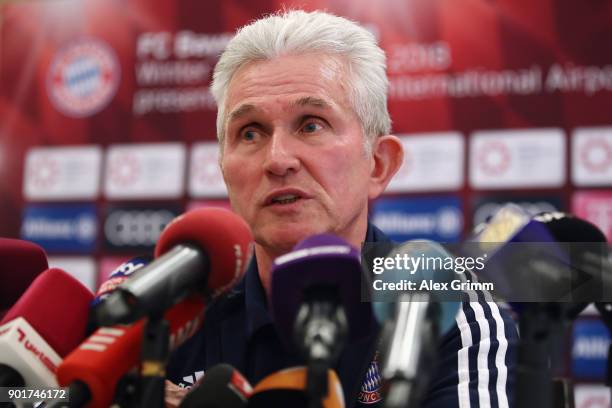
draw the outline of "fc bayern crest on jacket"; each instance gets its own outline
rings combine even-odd
[[[382,400],[381,393],[381,383],[382,385],[378,361],[378,351],[369,366],[357,400],[363,404],[374,404]]]

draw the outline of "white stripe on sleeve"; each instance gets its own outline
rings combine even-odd
[[[458,396],[459,408],[470,408],[470,399],[469,384],[470,380],[469,365],[469,358],[468,351],[470,346],[472,346],[472,337],[470,328],[463,310],[463,303],[456,316],[456,320],[460,333],[462,346],[458,352],[458,377],[459,381],[457,389],[458,391]]]
[[[499,408],[508,408],[509,406],[506,390],[507,376],[507,368],[505,363],[505,359],[508,346],[508,342],[505,335],[505,328],[503,319],[501,316],[498,305],[493,302],[488,302],[494,320],[496,324],[496,337],[499,344],[495,359],[496,366],[498,375],[497,374],[496,390]]]
[[[481,304],[476,302],[471,302],[470,306],[474,311],[476,320],[479,326],[480,332],[480,338],[477,361],[478,375],[478,386],[479,408],[491,408],[491,403],[489,391],[489,379],[488,356],[490,349],[490,335],[489,323],[484,314],[484,311]]]

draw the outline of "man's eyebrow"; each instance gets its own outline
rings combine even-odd
[[[238,119],[243,116],[255,110],[255,106],[251,104],[242,104],[231,112],[228,117],[228,122],[231,122]]]
[[[316,97],[312,97],[303,97],[296,100],[291,103],[291,107],[302,107],[309,106],[318,108],[323,109],[331,109],[332,105],[323,99]],[[234,121],[252,112],[256,109],[255,105],[251,104],[243,104],[231,111],[228,117],[228,122]]]
[[[292,103],[292,106],[297,107],[301,107],[310,106],[323,109],[331,109],[332,105],[326,101],[320,98],[314,97],[304,97],[298,99]]]

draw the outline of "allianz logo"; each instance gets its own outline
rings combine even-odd
[[[574,358],[598,359],[607,360],[608,349],[610,342],[609,338],[602,336],[583,336],[575,340],[572,350],[572,354]]]
[[[55,240],[76,240],[84,242],[90,242],[95,240],[97,233],[97,219],[92,215],[83,215],[73,219],[67,218],[61,218],[55,219],[42,216],[30,217],[26,218],[22,227],[22,236],[28,239]]]
[[[441,236],[453,237],[461,232],[463,225],[463,217],[461,212],[455,207],[447,206],[439,209],[435,212],[429,213],[409,213],[398,211],[382,211],[373,217],[373,223],[386,233],[391,234],[437,234]]]

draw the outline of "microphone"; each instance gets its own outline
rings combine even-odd
[[[96,310],[120,284],[126,281],[132,274],[132,273],[150,263],[153,259],[153,257],[149,255],[139,255],[121,264],[110,273],[106,281],[101,284],[93,300],[90,305],[90,310]],[[88,336],[94,332],[99,326],[94,312],[89,314],[89,321],[87,331]]]
[[[17,239],[0,238],[0,319],[7,312],[26,290],[33,280],[48,268],[47,258],[44,250],[38,245],[31,242]]]
[[[281,337],[286,345],[295,344],[308,363],[308,391],[313,401],[318,401],[327,392],[326,371],[336,362],[346,340],[350,342],[364,338],[371,332],[374,322],[370,305],[361,302],[361,279],[363,272],[361,266],[359,252],[339,237],[328,234],[319,234],[305,239],[296,245],[293,251],[277,258],[273,263],[271,301],[273,317]]]
[[[612,302],[596,302],[595,305],[596,309],[600,312],[601,319],[608,329],[608,333],[612,334]],[[607,365],[606,374],[604,382],[607,387],[612,387],[612,344],[608,345]]]
[[[430,369],[435,366],[437,340],[455,325],[455,317],[461,305],[460,301],[449,301],[452,297],[434,290],[420,291],[421,282],[428,282],[430,288],[434,284],[449,285],[463,275],[442,267],[446,260],[454,258],[442,246],[432,241],[416,240],[406,242],[391,251],[386,258],[399,259],[413,258],[422,260],[415,269],[408,272],[396,264],[394,268],[385,270],[381,277],[385,283],[390,283],[410,281],[415,289],[397,293],[393,292],[394,302],[374,302],[373,308],[378,321],[383,324],[381,357],[382,367],[381,375],[387,387],[384,406],[394,408],[419,406],[420,400],[429,381]]]
[[[143,333],[145,321],[144,319],[127,326],[101,327],[75,350],[67,356],[57,369],[57,375],[58,383],[63,387],[70,387],[71,406],[79,407],[86,404],[93,408],[105,408],[111,405],[117,384],[122,376],[138,366],[141,353]],[[204,301],[201,296],[192,295],[172,307],[166,312],[165,317],[170,326],[170,349],[175,349],[194,334],[201,326],[203,319]]]
[[[16,387],[20,386],[39,387],[57,387],[55,372],[63,357],[76,347],[84,337],[87,320],[87,307],[94,295],[77,280],[60,269],[52,268],[40,274],[0,322],[0,387]]]
[[[543,223],[535,220],[522,208],[514,204],[507,204],[491,217],[487,224],[464,245],[464,252],[469,255],[478,256],[485,253],[487,267],[479,271],[480,279],[495,283],[495,293],[502,296],[509,301],[521,301],[538,302],[548,300],[558,301],[568,294],[570,275],[567,266],[569,262],[568,257]],[[541,273],[536,269],[539,262],[555,266],[547,273]]]
[[[563,305],[565,318],[571,320],[577,317],[586,307],[590,302],[595,301],[595,305],[601,316],[603,321],[610,329],[612,325],[610,318],[610,303],[605,301],[606,296],[612,276],[608,275],[612,270],[608,271],[603,267],[607,257],[606,238],[604,234],[598,227],[587,221],[569,214],[558,212],[547,212],[536,215],[534,219],[544,224],[558,242],[570,242],[568,252],[573,274],[572,297],[573,301],[567,305]],[[573,394],[566,391],[572,387],[568,385],[569,380],[562,378],[553,380],[553,402],[551,406],[557,406],[572,401]],[[608,369],[605,381],[606,385],[612,385],[612,370]],[[608,368],[612,367],[610,363],[612,359],[612,347],[608,351]],[[562,404],[557,404],[558,400]]]
[[[155,249],[155,260],[148,265],[134,272],[130,279],[119,285],[95,311],[99,323],[103,326],[121,323],[131,323],[146,315],[159,315],[165,310],[185,297],[195,289],[214,297],[222,293],[235,284],[243,275],[250,259],[252,237],[249,227],[243,219],[230,211],[220,208],[200,208],[188,212],[178,217],[168,224],[162,233]]]
[[[609,279],[602,273],[602,269],[592,268],[588,258],[605,252],[605,235],[594,225],[584,220],[562,212],[545,212],[532,217],[524,210],[513,204],[507,204],[497,212],[472,240],[493,253],[486,262],[487,268],[481,272],[481,276],[496,284],[496,292],[501,293],[510,301],[515,301],[512,305],[519,313],[524,306],[516,301],[538,302],[556,302],[562,313],[562,318],[573,319],[591,302],[601,298],[602,287],[608,287]]]
[[[269,375],[260,381],[255,387],[252,394],[249,399],[247,406],[249,408],[288,407],[297,408],[304,408],[308,407],[310,402],[307,392],[307,367],[299,366],[282,370]],[[321,402],[323,408],[345,408],[344,396],[341,384],[334,370],[328,369],[326,377],[327,387],[328,391]]]
[[[124,282],[137,270],[149,264],[153,259],[153,257],[149,255],[139,255],[121,264],[110,273],[106,281],[101,284],[97,291],[94,299],[91,304],[92,309],[96,307],[106,299],[120,284]]]
[[[179,408],[242,408],[247,406],[248,399],[253,391],[252,387],[240,372],[230,365],[226,364],[218,364],[206,371],[205,375],[197,387],[193,389],[188,393],[180,404]]]
[[[570,215],[558,212],[542,213],[533,218],[518,206],[510,204],[499,210],[476,237],[479,242],[497,242],[493,246],[494,252],[487,262],[485,271],[496,271],[488,278],[505,291],[505,295],[514,310],[518,313],[521,338],[517,368],[516,405],[521,406],[530,404],[544,408],[551,406],[553,389],[551,378],[551,355],[556,354],[555,337],[563,332],[563,321],[575,318],[591,301],[597,300],[604,278],[599,271],[600,280],[584,266],[583,257],[598,243],[605,242],[605,236],[593,225]],[[517,251],[513,243],[520,243]],[[528,303],[516,302],[524,298]]]
[[[563,212],[542,212],[532,219],[543,224],[557,242],[569,244],[562,247],[567,251],[572,275],[572,301],[564,306],[564,316],[568,319],[573,320],[585,309],[588,304],[601,298],[602,288],[609,288],[610,282],[602,268],[588,268],[589,256],[603,259],[602,254],[607,253],[606,246],[607,239],[604,233],[595,225],[585,220]]]

